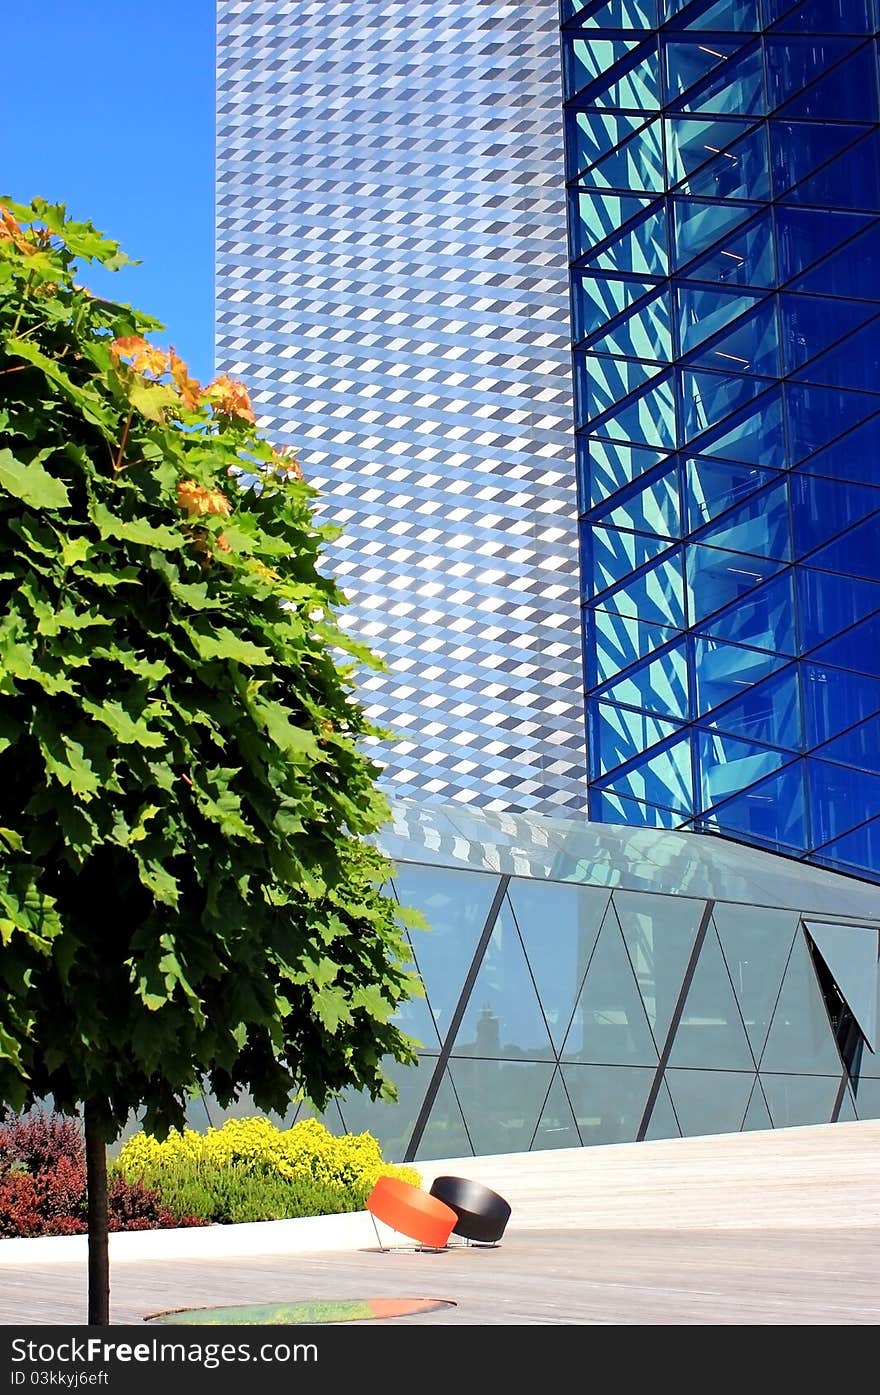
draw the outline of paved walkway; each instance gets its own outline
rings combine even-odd
[[[439,1171],[474,1177],[504,1193],[514,1209],[501,1246],[490,1249],[460,1246],[434,1255],[407,1247],[381,1254],[367,1214],[310,1221],[112,1236],[112,1314],[114,1323],[137,1324],[156,1311],[189,1306],[375,1297],[434,1297],[453,1300],[456,1307],[393,1322],[457,1324],[878,1325],[880,1317],[880,1120],[781,1131],[419,1164],[426,1186]],[[0,1241],[0,1322],[8,1324],[84,1322],[84,1247],[80,1237],[49,1241]]]

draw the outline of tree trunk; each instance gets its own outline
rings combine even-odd
[[[86,1102],[84,1111],[87,1180],[88,1230],[88,1325],[110,1326],[109,1309],[109,1265],[106,1143],[97,1125],[95,1104]]]

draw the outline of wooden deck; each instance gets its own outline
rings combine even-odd
[[[770,1325],[877,1325],[880,1321],[880,1120],[850,1124],[419,1165],[426,1184],[440,1171],[475,1177],[507,1195],[514,1209],[502,1244],[496,1248],[457,1247],[435,1254],[406,1247],[384,1254],[365,1242],[364,1215],[352,1219],[353,1249],[344,1251],[185,1259],[117,1259],[112,1266],[112,1311],[114,1323],[138,1324],[155,1311],[190,1306],[372,1297],[428,1296],[454,1300],[456,1307],[392,1322],[433,1324]],[[84,1266],[80,1263],[24,1263],[0,1265],[0,1323],[84,1323]]]

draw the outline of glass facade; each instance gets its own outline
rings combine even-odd
[[[324,1117],[333,1131],[368,1129],[378,1137],[388,1158],[416,1160],[579,1146],[880,1117],[880,1057],[877,1053],[878,929],[876,891],[863,883],[762,852],[676,831],[633,829],[402,803],[381,843],[395,864],[394,888],[401,903],[421,909],[431,929],[410,933],[413,958],[426,992],[401,1011],[400,1026],[421,1042],[418,1067],[389,1066],[400,1095],[396,1104],[373,1103],[358,1093],[343,1094]],[[207,1118],[216,1125],[223,1115],[207,1100]],[[290,1110],[289,1123],[308,1107]]]
[[[877,14],[870,0],[563,0],[563,55],[591,817],[616,822],[715,831],[844,870],[880,877],[880,665],[880,548],[880,129],[878,125]]]

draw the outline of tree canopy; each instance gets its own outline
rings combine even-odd
[[[319,1105],[345,1086],[383,1093],[382,1059],[413,1061],[413,1045],[390,1020],[402,1001],[416,991],[401,911],[386,885],[390,869],[369,838],[389,816],[368,738],[377,736],[356,697],[356,669],[377,661],[338,625],[344,597],[319,565],[332,528],[316,526],[313,491],[288,451],[276,449],[257,429],[247,390],[224,376],[202,388],[179,355],[146,338],[162,326],[137,310],[94,297],[77,279],[83,261],[115,269],[126,261],[114,241],[41,200],[25,208],[3,198],[0,215],[0,987],[0,1099],[17,1110],[47,1095],[65,1112],[88,1100],[107,1140],[142,1105],[147,1127],[160,1133],[182,1121],[187,1092],[199,1082],[225,1104],[247,1089],[262,1110],[283,1110],[297,1086]]]

